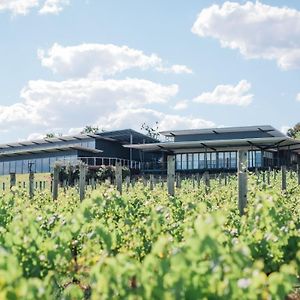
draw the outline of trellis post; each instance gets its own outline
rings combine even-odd
[[[35,173],[31,172],[29,174],[29,198],[32,199],[34,195],[34,174]]]
[[[117,190],[118,190],[121,195],[122,193],[122,167],[120,163],[121,162],[117,162],[116,164],[115,175]]]
[[[247,164],[248,166],[247,159],[247,150],[239,150],[238,153],[238,206],[240,214],[241,215],[243,215],[247,204]]]
[[[282,181],[282,191],[285,191],[287,187],[287,183],[286,179],[287,181],[286,172],[286,167],[284,164],[281,168],[282,178],[281,177]]]
[[[177,188],[181,188],[181,177],[180,173],[177,173],[176,176],[176,186]]]
[[[172,196],[176,195],[175,194],[174,183],[175,185],[175,155],[168,155],[167,160],[167,178],[168,194]]]
[[[152,174],[150,174],[150,190],[153,190],[154,186],[154,175]]]
[[[60,166],[56,164],[55,166],[54,164],[53,173],[52,190],[52,196],[53,200],[57,200],[58,196],[58,190],[59,176]]]
[[[16,173],[10,173],[10,189],[16,185]]]
[[[82,163],[79,166],[79,189],[80,201],[84,201],[83,200],[85,196],[85,192],[86,178],[86,165]]]

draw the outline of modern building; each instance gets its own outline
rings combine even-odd
[[[23,174],[31,172],[40,173],[47,173],[51,171],[56,161],[75,164],[82,160],[91,168],[98,168],[102,165],[114,165],[118,162],[138,172],[153,173],[165,173],[167,168],[167,155],[174,155],[176,160],[176,171],[184,173],[218,172],[222,171],[235,172],[237,168],[237,150],[248,150],[248,169],[256,169],[279,168],[283,165],[294,167],[299,163],[300,151],[300,141],[289,138],[271,126],[270,125],[255,126],[182,130],[173,130],[161,132],[166,141],[160,141],[131,129],[112,131],[93,134],[83,134],[4,144],[0,146],[0,175],[7,175],[11,173]]]
[[[65,136],[13,143],[9,143],[0,145],[0,175],[7,175],[11,173],[23,174],[31,172],[38,173],[46,173],[51,172],[54,164],[57,161],[74,164],[79,161],[83,161],[91,167],[97,168],[102,165],[115,165],[118,161],[124,166],[134,169],[140,169],[142,162],[146,161],[157,160],[160,154],[148,152],[144,153],[140,150],[125,148],[123,144],[144,143],[148,144],[159,141],[143,134],[130,129],[125,130],[113,131],[94,134],[84,134],[69,136]]]
[[[161,172],[166,170],[166,157],[169,155],[175,155],[176,161],[176,171],[185,173],[210,171],[215,172],[225,171],[232,172],[237,171],[237,150],[248,150],[248,169],[256,169],[279,168],[283,165],[294,168],[299,161],[300,145],[300,140],[294,140],[284,135],[283,133],[268,125],[262,126],[231,127],[225,128],[195,129],[189,130],[173,130],[160,132],[166,138],[164,142],[124,146],[137,150],[141,150],[145,152],[160,152],[164,158],[162,163],[145,162],[144,167],[144,172]]]

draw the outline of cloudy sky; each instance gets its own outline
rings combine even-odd
[[[175,129],[270,124],[282,130],[300,121],[300,0],[229,1],[189,0],[153,0],[149,1],[127,0],[0,0],[0,141],[4,142],[39,137],[48,132],[75,133],[87,124],[96,125],[106,130],[130,127],[139,130],[143,121],[150,125],[158,121],[160,130]]]

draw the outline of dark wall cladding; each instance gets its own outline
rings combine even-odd
[[[214,134],[216,133],[202,134],[181,135],[175,136],[175,139],[174,137],[175,142],[188,141],[197,141],[214,140],[218,139],[219,140],[236,139],[257,138],[262,138],[271,137],[271,136],[268,132],[258,131],[249,131],[247,132],[232,132],[220,133]]]

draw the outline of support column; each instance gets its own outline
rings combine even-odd
[[[175,194],[174,183],[175,185],[175,155],[168,155],[167,160],[167,178],[168,194],[172,196],[176,195]]]
[[[52,196],[53,200],[57,200],[58,196],[58,190],[59,176],[60,166],[56,165],[54,165],[53,172],[52,190]]]
[[[86,165],[82,163],[79,167],[79,189],[80,201],[83,201],[85,197],[85,193],[86,177]]]
[[[122,167],[119,161],[117,164],[116,162],[115,176],[117,189],[121,195],[122,193]]]
[[[247,204],[247,168],[248,164],[247,159],[247,150],[239,150],[238,153],[238,206],[240,214],[241,215],[243,215]]]

